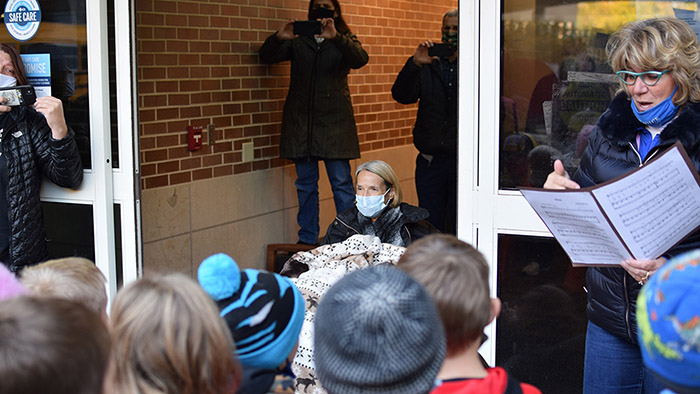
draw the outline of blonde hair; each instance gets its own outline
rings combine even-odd
[[[489,323],[491,316],[491,303],[488,278],[489,267],[482,254],[471,246],[452,235],[442,234],[434,234],[420,239],[409,246],[397,265],[421,283],[433,298],[445,330],[448,357],[459,353],[472,343],[480,338],[484,328]]]
[[[60,259],[50,260],[40,264],[26,268],[21,273],[20,283],[31,293],[36,296],[62,298],[82,303],[103,317],[106,313],[107,297],[105,284],[106,278],[93,262],[85,258],[77,257],[69,257]]]
[[[374,174],[383,179],[386,189],[393,188],[394,193],[394,197],[389,205],[390,208],[394,208],[400,205],[402,201],[402,193],[400,183],[396,174],[390,165],[385,162],[380,160],[374,160],[372,161],[364,162],[357,167],[355,174],[355,178],[357,179],[357,175],[363,170]]]
[[[630,70],[634,66],[644,70],[668,71],[678,85],[678,89],[673,99],[675,105],[683,105],[689,101],[694,102],[700,101],[700,55],[697,37],[694,31],[687,23],[675,18],[659,18],[633,22],[622,27],[612,35],[606,46],[609,62],[614,72],[622,70]],[[620,91],[625,91],[625,85],[620,81]]]
[[[191,279],[181,274],[171,274],[165,276],[139,279],[123,288],[116,296],[111,311],[113,339],[112,357],[114,372],[112,385],[114,394],[149,394],[153,393],[174,394],[215,394],[235,392],[241,377],[240,365],[235,358],[235,346],[229,330],[212,299]]]

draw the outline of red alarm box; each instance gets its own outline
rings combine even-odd
[[[196,151],[202,148],[202,134],[203,126],[187,126],[187,131],[188,151]]]

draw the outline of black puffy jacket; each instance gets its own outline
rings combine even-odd
[[[291,60],[290,85],[284,106],[280,146],[280,157],[290,159],[312,157],[327,159],[351,159],[360,157],[359,144],[347,77],[351,69],[358,69],[366,64],[369,58],[358,39],[351,33],[344,34],[338,33],[334,39],[327,39],[319,44],[314,38],[302,36],[291,40],[279,40],[275,33],[266,39],[259,51],[261,62],[270,64]]]
[[[392,87],[392,98],[402,104],[411,104],[419,101],[417,116],[413,132],[413,142],[417,149],[424,154],[439,156],[456,157],[457,151],[457,99],[449,103],[447,87],[444,79],[439,61],[435,61],[422,67],[416,65],[411,56],[399,73]]]
[[[399,207],[401,211],[401,237],[405,247],[414,241],[424,236],[439,232],[435,227],[426,220],[429,215],[427,210],[405,203],[401,203]],[[358,210],[354,204],[351,208],[339,214],[329,226],[321,244],[323,245],[341,242],[356,234],[361,234],[362,227],[357,218]]]
[[[5,162],[7,170],[7,180],[8,184],[7,197],[10,238],[9,243],[9,253],[12,261],[8,266],[11,271],[16,272],[28,265],[39,263],[49,258],[40,202],[40,186],[44,175],[51,181],[61,187],[77,188],[82,181],[83,172],[79,154],[71,130],[62,140],[56,140],[51,137],[51,131],[44,117],[31,108],[22,106],[13,108],[9,114],[1,137],[2,145],[2,158]]]
[[[636,136],[640,127],[645,127],[635,117],[630,106],[630,100],[624,92],[615,97],[606,111],[600,118],[589,139],[589,143],[581,160],[580,166],[573,179],[583,187],[596,185],[624,174],[646,162],[677,141],[681,143],[687,151],[695,168],[700,171],[700,103],[689,103],[684,106],[677,118],[667,125],[660,135],[660,145],[650,151],[645,159],[640,158],[636,144]],[[636,309],[636,299],[641,287],[623,268],[602,267],[600,268],[588,268],[586,275],[587,296],[588,300],[587,313],[589,320],[613,334],[623,338],[632,343],[637,344]],[[669,258],[684,252],[700,247],[700,232],[695,232],[664,255]]]

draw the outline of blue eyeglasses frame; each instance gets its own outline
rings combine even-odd
[[[616,72],[617,75],[624,84],[630,86],[635,84],[638,77],[642,77],[641,79],[644,84],[648,86],[655,86],[660,81],[662,76],[671,70],[661,71],[650,71],[638,72],[640,73],[625,70],[621,70]],[[654,83],[649,83],[645,80],[644,75],[655,75],[657,78]],[[627,82],[624,77],[624,74],[634,76],[634,80],[630,83]]]

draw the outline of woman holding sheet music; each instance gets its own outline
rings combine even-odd
[[[589,138],[589,144],[572,179],[568,176],[560,160],[556,161],[544,187],[552,189],[573,189],[596,185],[624,174],[648,161],[677,141],[681,142],[691,158],[696,169],[700,169],[700,51],[696,33],[684,22],[674,18],[662,18],[633,22],[623,27],[611,36],[606,48],[610,64],[620,79],[620,91],[600,118]],[[587,315],[589,319],[584,367],[584,393],[658,393],[663,387],[643,365],[637,342],[635,312],[637,295],[642,285],[671,257],[700,246],[700,233],[694,233],[664,255],[652,260],[627,260],[621,262],[621,267],[588,268],[585,281],[588,294]],[[648,207],[650,215],[657,207]]]

